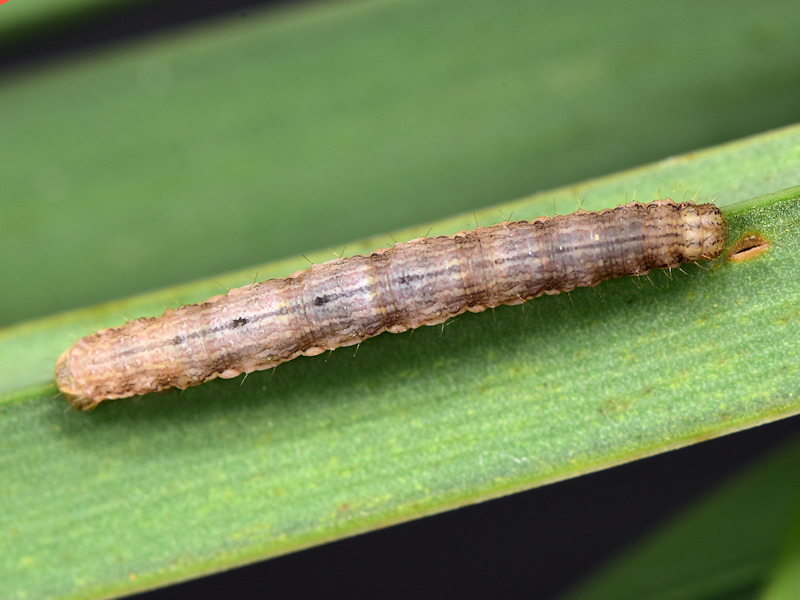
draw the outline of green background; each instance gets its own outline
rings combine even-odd
[[[751,3],[642,3],[431,2],[405,0],[386,2],[323,2],[230,18],[142,38],[6,74],[0,83],[0,136],[8,150],[0,168],[6,214],[0,225],[0,266],[10,293],[3,300],[0,322],[5,324],[318,249],[340,250],[351,241],[526,196],[530,193],[631,167],[794,122],[798,115],[798,60],[793,3],[774,2],[754,8]],[[687,180],[688,191],[718,198],[725,189],[701,189]],[[2,11],[25,11],[29,2],[10,1]],[[650,199],[655,191],[640,189],[639,198]]]

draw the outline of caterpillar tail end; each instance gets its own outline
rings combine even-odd
[[[66,350],[58,359],[55,370],[55,379],[59,390],[74,408],[83,411],[90,410],[97,406],[101,401],[85,397],[80,390],[72,374],[70,366],[70,350]]]

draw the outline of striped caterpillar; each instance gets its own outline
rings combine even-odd
[[[543,294],[556,294],[624,275],[643,275],[656,268],[671,268],[683,262],[717,258],[725,245],[727,227],[721,212],[713,204],[675,203],[668,199],[644,204],[634,203],[598,212],[584,211],[530,221],[506,222],[450,236],[417,239],[363,255],[329,261],[282,279],[273,279],[239,288],[201,303],[166,310],[160,318],[142,318],[80,339],[58,359],[55,374],[59,389],[77,409],[90,409],[103,401],[176,388],[184,389],[218,377],[227,378],[276,366],[300,355],[312,356],[335,348],[353,345],[385,331],[396,333],[426,325],[436,325],[466,311],[477,312],[503,304],[518,304]]]

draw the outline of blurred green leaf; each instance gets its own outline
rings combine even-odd
[[[800,457],[800,443],[793,442],[755,465],[680,516],[666,523],[648,539],[632,548],[596,577],[590,579],[573,592],[564,596],[563,600],[619,599],[694,600],[716,598],[767,598],[778,600],[798,598],[797,569],[798,526],[786,528],[789,523],[796,523],[800,501],[800,480],[796,475]]]
[[[648,539],[632,548],[599,575],[588,580],[576,590],[564,596],[564,600],[620,599],[694,600],[716,598],[761,598],[788,599],[797,597],[797,527],[787,527],[788,523],[796,522],[800,500],[800,479],[796,477],[800,456],[800,444],[793,442],[754,466],[704,500],[665,524]],[[768,586],[764,596],[758,591]]]
[[[37,43],[47,43],[47,36],[67,30],[71,27],[89,22],[113,14],[131,6],[153,4],[153,0],[8,0],[0,9],[0,56],[6,52],[13,54],[15,48],[22,46],[33,46]]]
[[[782,600],[800,597],[800,498],[790,496],[790,492],[793,488],[795,480],[794,473],[790,473],[778,484],[771,486],[774,494],[784,497],[789,496],[794,501],[792,505],[792,513],[783,515],[784,521],[782,531],[784,536],[780,554],[774,562],[774,567],[763,593],[761,597],[767,600]],[[758,507],[760,511],[764,511],[767,507],[762,505]],[[798,461],[795,453],[795,473]]]

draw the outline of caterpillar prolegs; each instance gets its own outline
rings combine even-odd
[[[350,346],[386,331],[396,333],[426,325],[439,324],[466,311],[477,312],[503,304],[519,304],[543,294],[556,294],[624,275],[643,275],[652,270],[720,256],[728,229],[720,210],[712,204],[675,203],[667,199],[643,204],[633,203],[597,212],[586,211],[529,221],[507,222],[449,236],[421,238],[378,250],[372,254],[336,259],[288,276],[242,287],[200,303],[167,310],[158,318],[142,318],[80,339],[57,360],[56,375],[57,386],[76,408],[89,409],[108,399],[121,398],[174,388],[184,389],[218,377],[227,378],[272,367],[301,355],[311,356],[343,346]]]

